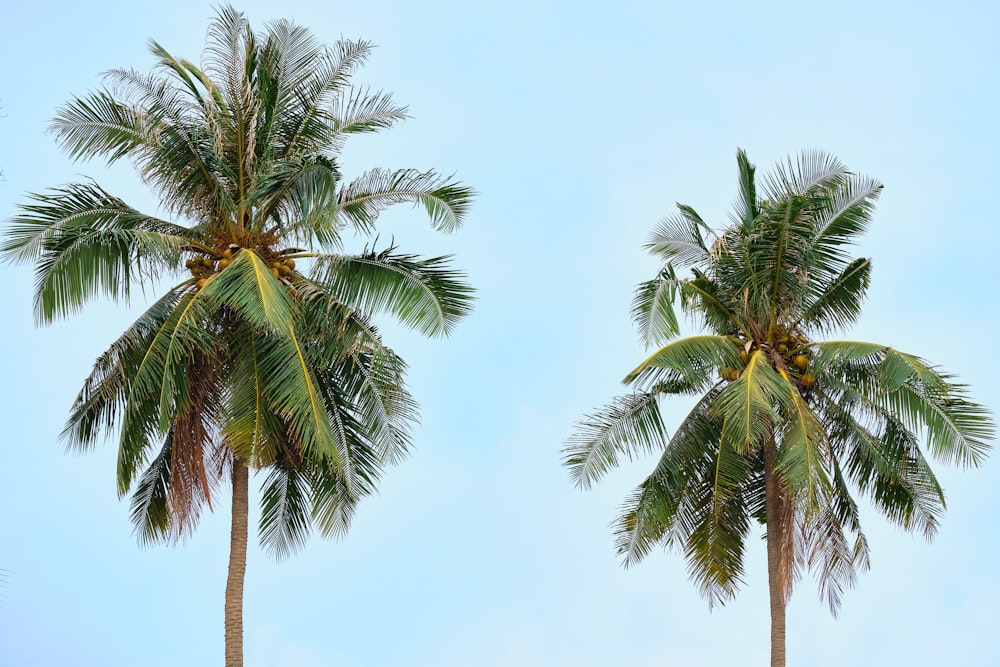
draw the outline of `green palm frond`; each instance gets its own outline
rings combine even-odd
[[[248,207],[257,207],[257,220],[254,226],[260,228],[275,222],[293,238],[306,243],[317,243],[322,246],[337,246],[339,240],[337,234],[339,230],[336,224],[336,189],[340,179],[340,174],[334,161],[324,156],[312,155],[293,159],[286,159],[272,166],[267,174],[259,177],[247,201]]]
[[[231,263],[223,270],[209,278],[200,292],[200,297],[212,303],[215,309],[226,307],[258,329],[280,332],[286,331],[292,323],[293,303],[285,286],[271,271],[265,260],[252,250],[246,249],[235,253]]]
[[[656,255],[676,268],[706,265],[711,259],[705,236],[712,236],[711,230],[691,207],[679,203],[680,215],[668,216],[664,218],[656,225],[645,247],[651,253]]]
[[[173,289],[152,305],[99,357],[72,406],[71,413],[61,437],[65,440],[69,449],[83,451],[88,450],[117,427],[131,391],[131,384],[149,349],[151,341],[165,326],[174,313],[183,293]]]
[[[446,232],[454,231],[461,226],[475,193],[471,188],[456,183],[449,177],[442,177],[432,171],[421,172],[413,169],[396,170],[374,169],[368,171],[347,185],[340,191],[338,199],[338,215],[343,222],[365,232],[371,231],[378,215],[387,208],[397,204],[410,203],[424,207],[435,229]]]
[[[846,251],[867,229],[877,200],[882,190],[882,184],[876,180],[865,176],[851,175],[841,186],[828,195],[827,203],[815,215],[815,232],[809,248],[810,254],[816,258],[812,272],[820,278],[834,274],[851,261]]]
[[[989,409],[969,400],[964,385],[950,385],[940,390],[935,390],[919,383],[907,383],[897,390],[886,394],[878,399],[879,403],[898,416],[909,429],[925,428],[928,448],[935,458],[952,464],[977,467],[984,461],[995,432],[995,427]]]
[[[710,382],[721,368],[726,367],[736,369],[742,365],[738,355],[739,347],[737,342],[733,337],[716,335],[701,335],[688,337],[671,342],[657,350],[625,377],[623,382],[627,384],[638,382],[651,383],[664,378],[664,372],[675,372],[696,386],[702,386]]]
[[[287,419],[290,435],[299,443],[306,456],[330,459],[334,468],[339,470],[342,445],[338,445],[338,435],[331,427],[330,418],[323,400],[314,370],[309,362],[307,349],[294,328],[290,327],[287,331],[261,338],[259,363],[260,373],[264,380],[264,391],[273,410]]]
[[[76,97],[69,103],[60,108],[50,127],[58,139],[66,148],[67,152],[72,159],[79,160],[102,157],[110,164],[129,155],[149,141],[150,131],[146,115],[134,106],[121,103],[108,91],[102,90],[80,97]]]
[[[311,513],[311,498],[312,494],[308,476],[298,469],[277,465],[269,468],[268,476],[262,488],[261,513],[259,524],[260,543],[272,557],[280,560],[290,555],[303,545],[311,530],[312,522]]]
[[[344,304],[368,313],[389,312],[398,318],[400,322],[429,336],[448,335],[460,319],[471,312],[473,290],[464,282],[464,275],[447,267],[450,257],[439,257],[420,260],[414,255],[398,253],[393,246],[380,252],[366,251],[358,255],[322,255],[318,257],[315,272],[317,281]]]
[[[727,432],[725,420],[721,429],[721,438],[714,453],[714,459],[706,474],[688,488],[686,500],[693,522],[684,545],[689,574],[711,606],[729,601],[743,582],[743,560],[745,540],[750,528],[751,515],[746,496],[742,491],[750,476],[752,463],[738,451],[742,443],[734,440]]]
[[[654,279],[639,284],[632,302],[632,317],[639,331],[640,337],[646,346],[662,344],[680,334],[679,325],[673,305],[679,290],[679,285],[674,273],[664,271]]]
[[[390,349],[380,345],[370,345],[351,351],[349,360],[345,360],[346,367],[343,372],[343,376],[352,380],[356,387],[346,392],[355,397],[356,416],[360,423],[363,432],[369,434],[376,448],[378,459],[388,465],[394,465],[402,461],[410,446],[409,426],[417,421],[417,404],[406,389],[404,381],[405,363]]]
[[[791,328],[799,327],[814,328],[822,332],[843,328],[855,322],[860,315],[862,303],[866,295],[870,280],[871,262],[867,259],[858,259],[844,268],[842,272],[825,285],[804,309]]]
[[[407,118],[407,107],[397,106],[393,101],[391,95],[384,93],[372,93],[366,88],[354,88],[345,91],[335,102],[331,114],[333,131],[339,135],[344,135],[375,132],[386,129]]]
[[[172,445],[172,433],[167,438],[160,452],[150,463],[145,472],[141,476],[131,500],[130,513],[134,533],[141,546],[147,546],[169,540],[172,520],[171,513],[172,508],[169,501],[170,465]]]
[[[626,500],[614,525],[616,548],[626,567],[639,563],[658,543],[667,546],[685,543],[695,523],[691,516],[688,489],[710,471],[713,462],[712,449],[716,445],[722,421],[710,413],[709,408],[719,391],[712,390],[696,404],[672,436],[654,470]]]
[[[314,524],[323,536],[340,538],[347,534],[356,511],[358,499],[341,476],[328,467],[321,467],[312,473],[311,479],[313,494],[312,516]]]
[[[844,164],[834,156],[818,150],[807,150],[799,153],[794,160],[790,157],[784,162],[778,162],[764,179],[764,192],[766,197],[774,202],[819,191],[825,193],[838,190],[843,183],[849,178],[850,174]]]
[[[928,448],[938,459],[966,466],[977,466],[985,457],[995,430],[990,410],[969,400],[966,386],[950,383],[950,375],[944,374],[917,357],[875,344],[838,341],[812,345],[818,352],[814,372],[836,381],[840,387],[855,386],[862,392],[866,401],[892,415],[914,432],[926,432]]]
[[[745,152],[741,148],[737,152],[737,159],[739,175],[739,182],[738,193],[731,219],[735,225],[741,226],[746,229],[751,227],[759,214],[759,205],[756,187],[755,166],[750,163]]]
[[[278,440],[267,416],[274,410],[266,393],[267,379],[262,368],[261,341],[251,328],[241,332],[242,344],[233,351],[229,360],[233,377],[240,380],[232,383],[227,396],[226,419],[222,430],[226,444],[240,460],[246,461],[254,468],[262,468],[274,462],[278,451]]]
[[[7,261],[36,264],[35,313],[37,323],[48,323],[77,311],[94,295],[105,294],[115,299],[128,299],[133,280],[149,284],[164,271],[175,267],[182,248],[191,243],[186,229],[143,214],[93,184],[77,184],[30,196],[35,203],[22,206],[22,212],[5,231],[0,253]]]
[[[874,504],[891,522],[931,537],[936,531],[945,502],[941,487],[919,449],[915,436],[907,431],[892,414],[872,404],[854,389],[848,387],[841,390],[840,395],[832,397],[821,392],[817,395],[823,399],[821,409],[829,429],[832,444],[844,461],[845,471],[861,493],[869,496]]]
[[[576,425],[575,432],[568,440],[563,452],[563,464],[569,468],[570,476],[576,486],[587,489],[610,469],[617,465],[621,456],[626,456],[630,460],[639,455],[662,450],[669,439],[660,414],[657,393],[647,392],[619,397],[597,412],[589,415]]]
[[[284,112],[274,122],[271,140],[277,156],[283,158],[296,154],[311,153],[337,146],[335,133],[332,129],[337,117],[328,112],[329,107],[336,104],[341,90],[348,84],[351,74],[368,60],[373,45],[366,41],[339,40],[332,48],[315,52],[308,48],[296,49],[299,53],[290,68],[284,55],[288,50],[284,43],[288,41],[292,32],[287,22],[278,22],[272,32],[276,48],[282,55],[282,64],[275,97],[275,106]]]
[[[824,426],[799,393],[790,382],[786,381],[786,387],[789,395],[787,421],[787,426],[782,436],[778,454],[777,467],[780,477],[791,493],[802,500],[804,512],[808,518],[821,510],[822,500],[830,494],[830,481],[827,472],[830,454],[828,436]]]
[[[178,89],[173,82],[156,75],[144,75],[132,70],[117,69],[109,71],[106,76],[115,93],[120,96],[145,119],[146,138],[128,155],[136,164],[144,181],[155,188],[167,210],[195,220],[203,220],[206,211],[232,210],[238,207],[226,186],[226,179],[231,178],[232,170],[225,167],[215,152],[221,141],[219,123],[215,107],[204,108],[202,99],[191,94],[190,89]],[[68,125],[57,129],[61,145],[67,150],[74,150],[75,136]],[[172,71],[185,69],[153,41],[151,48]]]
[[[749,361],[736,380],[731,382],[720,392],[718,397],[713,403],[713,408],[726,422],[730,435],[743,451],[759,446],[779,422],[775,406],[789,409],[791,402],[788,382],[771,367],[762,350],[755,350],[750,356]]]

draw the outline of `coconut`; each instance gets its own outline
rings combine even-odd
[[[815,377],[811,373],[805,372],[800,377],[801,384],[805,387],[811,387],[815,381]]]
[[[788,349],[788,347],[786,343],[783,342],[778,344],[777,349],[777,350],[779,354],[783,354],[787,353]]]
[[[799,354],[794,356],[792,360],[795,366],[801,371],[805,370],[808,364],[808,357],[803,354]]]
[[[218,266],[218,270],[221,271],[230,265],[231,262],[230,259],[224,257],[224,258],[219,261]]]
[[[222,255],[223,259],[224,259],[228,260],[232,258],[233,252],[231,248],[227,248],[223,251]]]
[[[200,290],[204,287],[207,282],[208,278],[204,277],[200,279],[199,279],[196,284],[196,288]]]
[[[276,268],[271,268],[270,270],[272,274],[276,278],[280,278],[281,276],[280,271]]]
[[[284,265],[288,267],[290,269],[294,269],[296,265],[295,260],[293,259],[287,259],[284,261]]]
[[[287,277],[292,273],[292,269],[283,263],[278,269],[279,274],[283,277]]]

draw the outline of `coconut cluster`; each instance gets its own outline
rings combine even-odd
[[[808,349],[804,347],[807,342],[804,338],[792,336],[784,336],[772,349],[781,358],[781,365],[790,370],[797,371],[799,383],[807,389],[815,383],[815,377],[808,369],[810,361],[808,354]],[[750,352],[745,348],[741,348],[738,353],[742,367],[738,369],[730,368],[724,368],[720,370],[720,377],[726,381],[734,381],[738,379],[750,358]]]
[[[808,348],[803,347],[808,343],[804,338],[792,336],[786,336],[779,341],[774,350],[782,357],[786,368],[797,370],[799,374],[799,383],[807,389],[815,383],[815,377],[808,369],[810,361],[808,354]]]
[[[209,277],[216,272],[216,263],[214,258],[207,256],[199,256],[187,260],[184,265],[189,269],[193,276],[199,278],[196,284],[196,289],[203,288]]]
[[[202,289],[210,276],[225,269],[232,263],[235,253],[239,253],[240,247],[231,246],[224,249],[218,256],[208,255],[197,256],[186,261],[185,265],[198,280],[196,284],[196,289]],[[271,272],[276,278],[287,278],[293,273],[296,265],[295,260],[290,258],[277,258],[267,264]]]
[[[291,276],[296,264],[294,259],[287,259],[271,261],[269,265],[272,274],[277,278],[281,278]]]

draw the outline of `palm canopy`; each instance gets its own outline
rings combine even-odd
[[[661,456],[654,470],[627,499],[613,529],[626,566],[640,560],[656,545],[681,548],[689,564],[689,572],[711,604],[725,602],[736,593],[744,574],[744,548],[754,522],[769,523],[767,539],[777,541],[776,576],[785,599],[803,568],[812,570],[831,609],[836,612],[842,591],[870,561],[854,494],[865,495],[891,522],[931,538],[937,529],[946,500],[926,457],[970,467],[981,463],[995,432],[988,410],[970,400],[966,387],[919,357],[874,343],[818,340],[856,321],[870,280],[871,260],[852,258],[848,249],[866,229],[882,184],[850,172],[837,159],[819,152],[806,152],[778,166],[760,182],[743,151],[738,152],[739,190],[728,225],[716,232],[687,205],[657,225],[646,248],[666,262],[662,272],[637,288],[632,313],[644,343],[659,347],[624,379],[636,389],[579,422],[564,451],[564,461],[576,485],[586,489],[623,458],[658,452]],[[658,407],[662,396],[697,396],[694,407],[670,436]],[[676,306],[704,329],[699,335],[681,338]]]
[[[211,25],[201,66],[175,57],[154,41],[149,46],[157,61],[152,75],[120,68],[105,73],[106,86],[63,105],[50,127],[60,144],[74,159],[129,160],[162,202],[162,218],[141,212],[92,182],[70,184],[33,196],[6,230],[0,253],[9,261],[35,265],[35,320],[44,324],[73,313],[98,294],[127,300],[134,285],[169,288],[97,361],[75,403],[64,434],[71,447],[90,448],[106,434],[120,430],[117,483],[121,494],[132,492],[132,515],[140,542],[178,537],[192,528],[223,472],[236,461],[265,472],[260,530],[265,547],[280,557],[299,545],[314,525],[326,535],[346,531],[357,501],[373,490],[383,467],[405,455],[416,406],[402,383],[405,364],[382,340],[370,317],[384,311],[429,336],[446,335],[471,308],[472,291],[444,257],[422,259],[390,247],[345,254],[340,237],[345,228],[369,236],[381,211],[400,202],[424,207],[434,228],[450,233],[462,224],[474,191],[432,171],[374,169],[346,182],[338,169],[338,156],[348,136],[390,128],[407,114],[387,95],[350,85],[351,75],[366,61],[373,46],[365,41],[341,41],[328,49],[303,28],[279,19],[255,34],[241,13],[223,6]]]

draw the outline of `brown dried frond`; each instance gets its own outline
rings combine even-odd
[[[168,489],[171,523],[170,529],[171,537],[176,541],[190,534],[197,524],[203,505],[208,504],[210,510],[212,491],[219,479],[218,466],[206,465],[206,452],[210,459],[216,454],[215,436],[217,429],[211,421],[211,415],[215,413],[216,395],[216,366],[207,355],[196,355],[189,368],[189,396],[186,404],[180,407],[174,423],[170,466],[171,472]]]

